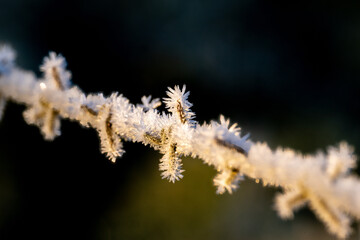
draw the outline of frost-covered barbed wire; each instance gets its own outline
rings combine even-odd
[[[327,153],[319,153],[315,155],[303,155],[290,149],[279,148],[274,151],[270,149],[266,143],[255,143],[248,140],[249,135],[242,136],[236,124],[230,125],[230,121],[221,116],[219,122],[213,121],[201,125],[195,121],[195,114],[191,109],[192,104],[188,100],[189,93],[184,86],[182,89],[177,86],[167,92],[168,97],[162,100],[169,112],[160,113],[156,108],[161,104],[160,100],[143,97],[140,104],[131,104],[127,98],[115,92],[107,98],[101,94],[85,94],[70,82],[71,74],[66,69],[66,62],[63,57],[52,52],[45,59],[40,68],[44,76],[38,79],[32,72],[22,70],[14,64],[15,54],[11,48],[3,45],[0,49],[0,116],[6,101],[11,100],[28,106],[23,115],[27,123],[38,126],[46,140],[51,140],[60,134],[60,122],[62,118],[78,121],[82,126],[94,128],[98,131],[101,142],[101,151],[113,162],[124,153],[122,140],[142,143],[151,147],[163,154],[159,166],[162,177],[174,182],[183,178],[182,156],[200,157],[206,164],[214,166],[218,173],[214,180],[214,184],[217,188],[217,193],[221,194],[227,191],[231,193],[238,187],[238,183],[246,176],[264,184],[281,187],[283,192],[275,197],[275,207],[282,218],[292,218],[295,210],[307,204],[325,224],[330,232],[341,238],[346,238],[351,231],[350,226],[352,219],[360,219],[360,182],[357,176],[350,174],[350,170],[356,167],[356,158],[353,154],[353,148],[343,142],[336,147],[329,147]]]

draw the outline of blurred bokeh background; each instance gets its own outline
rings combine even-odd
[[[39,66],[50,50],[63,54],[73,75],[73,82],[86,92],[102,92],[107,95],[114,91],[122,93],[134,103],[138,103],[143,95],[163,97],[168,86],[186,84],[199,122],[217,119],[221,113],[240,124],[245,134],[250,132],[253,141],[267,141],[271,147],[284,146],[306,153],[312,153],[345,140],[354,146],[358,155],[360,147],[359,94],[360,80],[360,1],[268,1],[246,0],[144,0],[130,1],[104,0],[100,1],[70,0],[57,1],[39,0],[0,0],[0,42],[10,44],[18,53],[17,64],[40,75]],[[139,144],[125,143],[126,155],[113,164],[100,154],[98,137],[95,131],[80,127],[77,123],[62,120],[62,135],[52,142],[45,142],[36,127],[26,125],[22,117],[24,106],[8,103],[0,128],[0,239],[213,239],[334,239],[308,209],[299,210],[293,221],[281,221],[273,209],[273,198],[278,189],[264,188],[249,180],[243,182],[236,193],[217,196],[211,181],[216,172],[197,159],[184,158],[184,180],[173,184],[161,179],[158,169],[160,154]],[[357,223],[351,239],[358,239]]]

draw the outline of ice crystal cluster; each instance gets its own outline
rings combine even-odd
[[[98,133],[101,140],[101,152],[114,162],[124,153],[122,141],[140,142],[153,148],[163,154],[159,164],[162,178],[174,182],[183,178],[182,157],[189,156],[200,158],[207,164],[213,166],[218,172],[213,181],[218,194],[231,193],[237,188],[240,181],[246,177],[266,185],[279,187],[283,191],[275,197],[275,207],[281,218],[292,218],[295,210],[307,205],[327,227],[330,232],[341,238],[346,238],[351,231],[351,220],[360,218],[360,180],[350,172],[356,165],[356,158],[353,154],[354,149],[344,142],[335,147],[329,147],[326,153],[319,153],[315,155],[302,155],[290,149],[279,148],[274,151],[269,148],[267,144],[248,140],[248,135],[243,136],[236,124],[231,125],[230,121],[221,116],[219,121],[201,124],[195,121],[195,113],[191,110],[192,104],[188,101],[189,94],[184,87],[168,88],[167,97],[162,100],[168,112],[160,112],[156,109],[161,103],[160,99],[153,99],[144,96],[139,104],[135,105],[122,95],[115,92],[107,97],[100,93],[87,95],[79,88],[71,83],[71,74],[66,68],[66,62],[63,56],[51,52],[40,67],[43,74],[41,78],[37,78],[32,72],[25,71],[15,65],[15,53],[9,46],[0,46],[0,114],[2,114],[5,104],[9,100],[26,105],[24,116],[26,122],[38,126],[45,139],[51,140],[60,135],[61,120],[65,118],[78,122],[85,127],[94,128]]]

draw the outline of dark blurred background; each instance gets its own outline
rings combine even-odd
[[[143,95],[163,97],[168,86],[186,84],[199,122],[217,119],[221,113],[240,124],[245,134],[250,132],[253,141],[267,141],[271,147],[284,146],[306,153],[313,153],[346,139],[360,153],[359,95],[360,63],[360,1],[300,1],[294,4],[289,1],[219,0],[181,0],[124,1],[108,0],[96,1],[0,0],[0,42],[10,44],[18,53],[17,62],[20,67],[34,71],[40,77],[39,66],[50,50],[65,55],[73,75],[73,82],[86,92],[102,92],[107,95],[114,91],[122,93],[134,103],[138,103]],[[334,239],[310,211],[305,209],[298,212],[293,221],[281,221],[272,208],[274,195],[279,189],[264,188],[248,180],[242,183],[239,190],[233,194],[217,195],[211,179],[217,173],[197,159],[184,158],[184,180],[173,184],[161,179],[157,164],[161,154],[139,144],[125,143],[126,154],[114,164],[100,154],[98,137],[94,130],[82,128],[76,123],[62,120],[62,135],[52,142],[44,141],[38,129],[25,123],[22,117],[24,106],[8,103],[0,128],[0,239],[241,239]],[[358,238],[357,223],[351,239]]]

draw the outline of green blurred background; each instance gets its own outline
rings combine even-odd
[[[122,1],[108,0],[96,1],[0,0],[0,42],[11,44],[17,51],[19,65],[40,75],[38,67],[51,49],[64,55],[73,74],[73,82],[86,92],[102,92],[107,95],[114,91],[122,93],[134,103],[138,103],[143,95],[164,97],[167,86],[186,84],[199,122],[217,119],[221,113],[240,124],[245,134],[249,132],[253,141],[267,141],[271,147],[286,146],[309,154],[346,139],[359,153],[360,146],[359,96],[360,58],[360,3],[356,1],[273,1],[239,0],[156,0]],[[216,172],[197,159],[184,158],[184,180],[173,184],[161,179],[158,164],[161,155],[139,144],[125,143],[126,154],[113,165],[100,152],[96,131],[82,128],[76,122],[62,121],[62,136],[51,142],[44,141],[37,128],[26,125],[22,117],[24,107],[9,102],[0,126],[0,239],[246,239],[334,239],[310,211],[305,209],[298,212],[293,221],[281,221],[273,209],[273,198],[278,189],[264,188],[249,180],[244,181],[234,194],[216,195],[212,180]],[[351,239],[358,239],[357,223]]]

